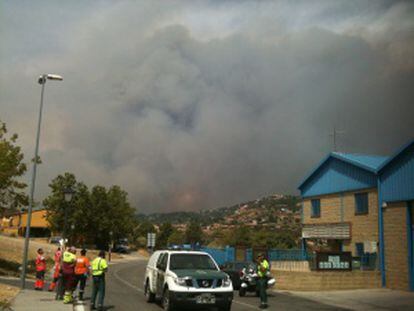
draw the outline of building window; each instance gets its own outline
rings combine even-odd
[[[363,256],[364,254],[364,243],[355,243],[355,248],[356,256],[359,257]]]
[[[320,199],[314,199],[312,200],[311,201],[311,217],[314,218],[319,218],[320,216]]]
[[[355,196],[355,214],[358,215],[364,214],[368,214],[368,193],[356,193]]]

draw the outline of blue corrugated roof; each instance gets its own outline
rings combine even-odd
[[[398,156],[402,154],[407,150],[413,145],[414,145],[414,140],[413,138],[410,142],[402,146],[395,154],[390,157],[388,157],[386,161],[385,161],[378,167],[378,171],[380,171],[386,166],[390,163],[394,161]]]
[[[343,153],[333,152],[332,154],[337,156],[346,161],[356,165],[363,168],[376,172],[380,167],[383,163],[389,159],[390,158],[386,156],[370,155],[359,154]]]
[[[346,153],[332,152],[321,161],[309,175],[307,175],[298,187],[300,189],[330,158],[335,158],[363,169],[373,173],[377,175],[377,171],[383,163],[387,161],[389,157],[386,156],[372,155],[356,154]]]

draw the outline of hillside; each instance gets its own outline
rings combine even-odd
[[[231,206],[214,209],[204,210],[200,212],[183,212],[144,214],[137,215],[140,222],[147,221],[155,224],[159,224],[169,222],[175,225],[184,224],[193,221],[197,221],[204,227],[220,224],[221,225],[236,225],[240,224],[251,225],[266,225],[279,226],[283,224],[290,224],[294,225],[300,222],[300,202],[299,197],[287,195],[281,195],[277,194],[251,201],[245,202]]]

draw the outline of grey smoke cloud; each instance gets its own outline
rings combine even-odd
[[[62,8],[52,2],[46,2],[39,8],[30,3],[21,6],[11,1],[4,4],[7,19],[1,21],[0,34],[5,44],[0,47],[0,97],[1,117],[11,129],[18,132],[27,158],[33,153],[34,133],[40,90],[35,83],[37,75],[43,72],[58,72],[65,76],[64,83],[48,83],[41,145],[43,164],[40,169],[37,196],[39,200],[48,194],[47,183],[60,172],[70,171],[89,184],[119,184],[129,192],[131,201],[140,211],[197,210],[231,204],[273,193],[296,193],[296,184],[332,147],[330,134],[334,126],[346,132],[339,139],[339,149],[346,152],[389,154],[401,144],[413,137],[414,19],[414,4],[402,1],[286,1],[214,1],[70,2]]]

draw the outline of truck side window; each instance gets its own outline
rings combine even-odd
[[[162,269],[162,264],[164,257],[166,257],[165,255],[167,254],[163,253],[161,254],[160,255],[157,262],[156,267],[158,269]]]

